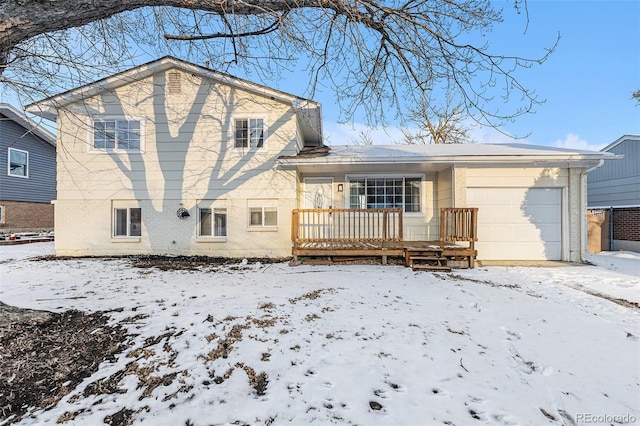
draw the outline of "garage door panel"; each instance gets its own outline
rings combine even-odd
[[[467,192],[467,206],[478,207],[478,241],[476,245],[479,259],[512,260],[556,260],[562,258],[562,234],[561,230],[562,188],[510,188],[469,188]]]
[[[526,191],[525,196],[527,203],[542,205],[559,205],[561,201],[561,191],[557,188],[534,188]]]

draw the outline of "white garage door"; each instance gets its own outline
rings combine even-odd
[[[469,188],[467,194],[467,206],[478,207],[478,241],[476,245],[479,260],[562,260],[562,193],[560,188]]]

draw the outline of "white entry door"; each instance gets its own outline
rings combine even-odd
[[[303,208],[308,209],[324,209],[333,208],[333,178],[304,178],[304,204]]]
[[[476,244],[478,259],[493,260],[562,260],[562,188],[528,188],[495,187],[491,188],[469,188],[467,192],[467,206],[478,207],[478,240]]]
[[[304,209],[328,209],[333,207],[333,178],[304,178]],[[332,215],[327,212],[314,212],[312,213],[307,213],[303,232],[307,235],[308,238],[325,239],[332,237]]]

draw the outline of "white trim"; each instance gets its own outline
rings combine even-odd
[[[263,114],[232,114],[230,118],[231,122],[230,123],[231,134],[228,136],[231,144],[231,148],[233,151],[246,153],[247,152],[258,152],[267,151],[268,149],[269,124],[267,115]],[[250,130],[250,120],[261,119],[263,124],[262,147],[250,147],[250,135],[248,142],[248,147],[236,147],[236,130],[235,126],[237,120],[247,120]]]
[[[217,243],[222,242],[226,242],[229,234],[229,209],[226,204],[226,199],[205,199],[201,200],[197,200],[196,207],[196,231],[195,242],[213,242]],[[227,220],[226,225],[226,235],[220,236],[213,235],[215,226],[214,221],[215,209],[224,209]],[[202,209],[210,209],[212,214],[211,223],[211,235],[201,235],[201,226],[200,221]]]
[[[7,153],[7,175],[10,177],[15,177],[19,178],[28,179],[30,171],[29,158],[29,151],[9,147]],[[26,154],[26,165],[25,163],[26,171],[26,175],[17,175],[11,173],[11,152],[13,151],[21,152]]]
[[[403,203],[402,208],[404,217],[422,217],[425,215],[426,207],[426,192],[425,190],[426,174],[422,173],[410,173],[406,174],[388,173],[374,173],[368,174],[359,173],[355,174],[345,174],[345,182],[344,208],[350,208],[350,188],[349,186],[351,179],[358,178],[372,178],[393,179],[402,178],[403,180],[406,178],[420,178],[420,212],[406,212],[404,209],[405,204],[404,199],[404,189],[403,192]],[[433,194],[433,195],[435,199],[435,194]]]
[[[628,134],[622,136],[615,141],[606,146],[599,151],[604,152],[608,152],[613,148],[625,141],[629,140],[630,141],[640,141],[640,134]]]
[[[142,208],[137,203],[131,202],[132,203],[112,201],[111,210],[111,242],[121,242],[125,241],[132,242],[140,242],[142,237],[142,225],[143,227]],[[119,210],[126,210],[126,235],[116,235],[116,212]],[[130,235],[131,229],[131,209],[140,209],[140,235]]]
[[[568,186],[563,186],[561,189],[561,261],[570,261],[570,244],[571,240],[570,229],[570,221],[569,190]]]
[[[189,74],[194,74],[221,84],[228,85],[266,97],[271,97],[282,102],[292,103],[296,101],[304,101],[308,104],[320,104],[312,100],[304,99],[294,95],[238,78],[231,75],[219,72],[184,61],[171,56],[166,56],[94,82],[39,101],[26,106],[27,111],[51,120],[55,120],[57,109],[78,101],[97,95],[105,91],[120,87],[134,81],[139,81],[154,74],[174,69],[178,69]]]
[[[264,205],[254,205],[256,200],[252,200],[248,203],[247,210],[247,227],[248,231],[277,231],[279,226],[280,221],[279,214],[279,209],[277,205],[272,205],[268,204]],[[265,209],[275,209],[276,213],[276,225],[265,225]],[[261,215],[262,213],[261,221],[262,225],[251,225],[251,209],[257,209],[261,209]],[[277,201],[275,200],[268,200],[271,201]]]
[[[0,103],[0,114],[4,115],[25,129],[28,133],[32,133],[45,141],[55,147],[56,145],[56,136],[40,124],[31,119],[23,113],[8,103]]]
[[[5,222],[5,207],[4,205],[0,205],[0,224],[4,224]]]
[[[88,117],[90,121],[87,130],[87,153],[92,154],[99,154],[99,155],[115,153],[127,153],[144,154],[145,150],[145,137],[146,119],[145,117],[122,115],[92,115]],[[95,148],[94,143],[95,128],[94,124],[96,120],[108,121],[112,120],[117,121],[135,121],[139,122],[140,128],[140,147],[138,150],[130,149],[120,149],[116,148],[112,149],[105,149]]]

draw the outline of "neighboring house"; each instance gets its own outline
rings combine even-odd
[[[588,174],[588,205],[590,217],[590,243],[593,239],[594,245],[589,251],[598,252],[602,250],[627,250],[640,252],[640,135],[625,135],[601,150],[624,157],[621,161],[607,162],[601,167]]]
[[[11,233],[52,231],[54,226],[54,207],[51,202],[56,199],[56,147],[55,136],[9,104],[0,104],[0,233]]]
[[[56,204],[56,251],[58,255],[176,254],[240,257],[260,256],[283,257],[292,254],[292,237],[302,226],[334,237],[346,228],[368,229],[370,224],[356,221],[365,218],[375,219],[375,209],[400,208],[401,220],[382,211],[384,235],[398,224],[405,241],[439,240],[440,208],[478,207],[478,240],[476,246],[479,259],[552,259],[581,261],[585,243],[585,171],[612,154],[521,145],[323,146],[320,104],[170,57],[166,57],[28,106],[29,111],[57,121],[60,145],[66,154],[58,159],[58,196]],[[296,209],[320,209],[301,222]],[[324,222],[313,222],[322,215]]]

